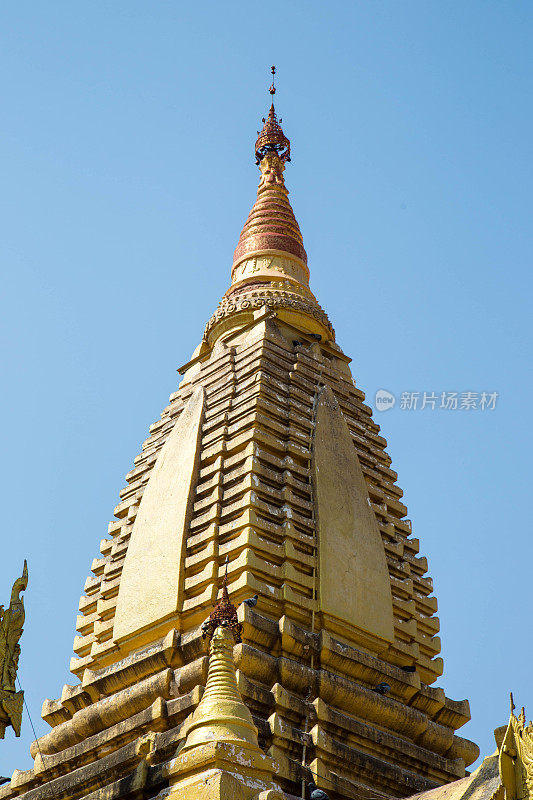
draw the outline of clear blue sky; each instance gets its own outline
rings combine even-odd
[[[445,673],[440,683],[453,699],[470,698],[473,721],[459,732],[477,741],[485,754],[494,750],[493,727],[507,722],[509,690],[533,712],[531,620],[531,278],[532,4],[523,0],[404,0],[336,2],[67,2],[3,2],[0,12],[2,235],[2,282],[3,554],[0,564],[0,601],[8,602],[11,584],[27,556],[30,573],[20,675],[38,733],[49,729],[39,717],[43,698],[59,698],[63,684],[76,681],[68,672],[79,596],[135,454],[177,383],[176,367],[187,361],[228,282],[233,249],[255,195],[258,174],[251,155],[255,134],[267,109],[270,64],[278,65],[277,107],[294,150],[286,175],[309,257],[313,289],[334,323],[340,345],[353,359],[353,375],[373,405],[375,391],[498,391],[494,411],[393,410],[377,414],[439,599]],[[0,748],[0,775],[29,766],[30,725],[25,717],[19,741],[10,730]]]

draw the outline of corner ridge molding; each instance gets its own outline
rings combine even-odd
[[[198,470],[201,429],[205,408],[205,389],[199,385],[188,400],[160,452],[142,497],[131,535],[121,576],[112,638],[119,643],[173,616],[179,609],[185,531]]]
[[[360,643],[376,652],[383,651],[394,638],[394,621],[390,580],[384,547],[376,518],[372,508],[367,486],[352,438],[337,401],[330,387],[325,385],[319,392],[316,409],[313,452],[313,475],[318,542],[319,606],[326,628],[339,632],[346,626],[360,630]]]

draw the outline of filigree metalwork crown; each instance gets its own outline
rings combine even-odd
[[[242,625],[238,619],[236,607],[230,602],[227,586],[227,565],[222,586],[222,595],[220,599],[214,607],[210,616],[202,627],[203,633],[211,638],[218,627],[229,627],[233,634],[236,643],[241,643]]]
[[[276,153],[283,162],[290,162],[290,141],[284,134],[280,124],[281,119],[278,121],[273,102],[267,118],[263,118],[263,129],[258,133],[258,137],[255,144],[256,163],[259,164],[267,153]]]

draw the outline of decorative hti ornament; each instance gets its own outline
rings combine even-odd
[[[203,623],[202,628],[203,636],[213,637],[217,627],[227,627],[232,631],[235,643],[241,643],[242,625],[238,619],[236,607],[230,602],[227,586],[227,573],[228,559],[226,559],[225,566],[225,572],[222,585],[222,596],[215,606],[209,618]]]
[[[268,116],[269,117],[261,119],[264,125],[262,130],[258,134],[255,146],[256,163],[259,165],[267,153],[276,153],[282,162],[290,162],[290,141],[284,134],[280,124],[282,120],[278,120],[272,101]],[[271,66],[273,78],[269,91],[272,97],[276,91],[274,83],[274,78],[276,70],[275,66]]]

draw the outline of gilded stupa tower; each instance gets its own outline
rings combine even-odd
[[[218,599],[220,582],[227,568],[227,590],[238,610],[242,640],[233,647],[237,686],[257,729],[259,746],[276,764],[275,780],[285,793],[300,796],[301,779],[313,777],[332,800],[404,797],[462,778],[479,749],[455,733],[470,718],[468,701],[451,701],[435,683],[443,671],[432,582],[412,529],[383,436],[350,373],[349,360],[336,343],[332,325],[310,289],[307,256],[283,176],[291,149],[272,104],[254,148],[260,175],[257,197],[239,238],[231,270],[231,285],[207,325],[201,342],[181,371],[182,379],[135,461],[81,599],[71,668],[76,682],[63,688],[60,699],[44,701],[42,714],[52,729],[32,746],[34,769],[14,774],[11,784],[0,790],[0,798],[166,798],[175,764],[207,681],[208,655],[201,629]],[[241,602],[257,595],[256,605]]]

